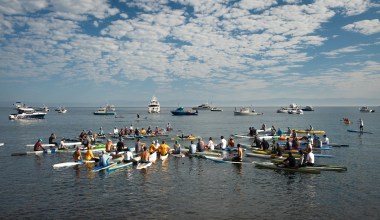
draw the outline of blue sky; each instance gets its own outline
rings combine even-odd
[[[322,1],[276,0],[212,0],[139,0],[133,1],[79,0],[1,0],[0,8],[0,106],[10,106],[18,100],[30,105],[67,106],[100,106],[110,103],[116,106],[146,106],[153,95],[157,96],[162,106],[194,106],[206,102],[221,106],[283,106],[292,103],[317,106],[332,105],[380,105],[380,5],[379,1],[357,0],[326,0]]]

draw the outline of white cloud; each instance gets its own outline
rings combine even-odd
[[[357,32],[365,35],[369,35],[373,34],[378,33],[380,32],[380,23],[379,19],[375,19],[371,20],[364,20],[352,23],[353,24],[349,24],[341,28],[347,31]]]
[[[322,52],[321,54],[325,55],[329,58],[337,58],[341,55],[343,55],[347,53],[352,53],[357,52],[363,50],[360,47],[356,46],[351,46],[343,48],[335,50],[334,50],[327,52]]]

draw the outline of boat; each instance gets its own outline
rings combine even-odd
[[[370,134],[374,134],[371,132],[366,131],[352,130],[346,130],[349,132],[359,133],[364,134],[362,133]]]
[[[174,115],[179,116],[194,115],[198,115],[198,111],[197,110],[193,111],[192,110],[186,111],[185,111],[183,107],[179,107],[175,110],[173,110],[170,112]]]
[[[376,111],[371,109],[370,109],[366,106],[361,106],[363,107],[359,108],[360,112],[367,112],[367,113],[371,112],[371,113]]]
[[[61,108],[56,112],[61,113],[66,113],[67,111],[68,110],[63,107],[59,107]]]
[[[209,110],[212,111],[223,111],[223,109],[217,107],[213,107]]]
[[[19,112],[9,115],[9,120],[27,119],[44,119],[44,118],[47,113],[45,112],[36,111],[35,109],[27,107],[20,107],[16,110]]]
[[[160,105],[156,97],[154,96],[153,96],[148,106],[148,113],[160,113]]]
[[[325,134],[325,131],[321,130],[295,130],[296,133],[302,133],[317,134]]]
[[[12,105],[16,106],[14,107],[17,111],[19,108],[28,108],[28,106],[25,106],[27,105],[21,102],[16,102]]]
[[[292,168],[280,166],[274,165],[276,164],[265,162],[261,162],[263,163],[255,163],[256,167],[260,168],[264,168],[277,170],[281,170],[293,172],[298,172],[314,174],[320,174],[320,170],[311,168],[301,167]]]
[[[254,111],[256,110],[252,110],[251,112],[250,108],[244,107],[240,108],[240,110],[237,110],[235,106],[235,108],[234,115],[247,116],[259,115],[263,115],[263,113],[258,113]]]
[[[242,160],[244,161],[232,161],[231,159],[227,158],[217,157],[213,156],[209,156],[205,155],[206,156],[202,156],[206,159],[219,163],[229,163],[238,164],[247,163],[252,164],[253,162],[246,161]]]
[[[299,109],[295,109],[294,110],[290,110],[289,109],[288,114],[303,114],[303,110]]]
[[[113,105],[111,105],[107,104],[105,107],[101,107],[95,112],[92,113],[95,115],[116,115],[115,109]]]
[[[314,111],[314,108],[311,106],[306,106],[300,110],[307,111]]]
[[[191,108],[194,110],[211,110],[211,106],[207,103],[204,103],[196,107]]]
[[[36,108],[36,111],[47,112],[49,112],[49,108],[45,105],[41,106],[43,107]]]
[[[296,110],[299,109],[298,105],[294,103],[293,103],[288,106],[290,107],[282,107],[276,111],[278,112],[276,113],[287,113],[292,110]]]

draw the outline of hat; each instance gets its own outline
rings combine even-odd
[[[123,138],[119,138],[120,142],[121,141],[125,140]]]
[[[42,139],[38,139],[38,141],[42,142]]]

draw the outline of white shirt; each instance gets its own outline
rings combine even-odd
[[[311,151],[307,156],[307,162],[310,163],[314,164],[314,155]]]
[[[212,140],[209,140],[208,145],[206,146],[208,146],[210,150],[214,150],[214,144]]]
[[[117,128],[116,127],[113,131],[113,132],[115,135],[119,133],[117,132],[119,132]]]
[[[326,145],[329,145],[329,139],[330,138],[326,137],[324,138],[322,143]]]
[[[133,155],[131,151],[126,151],[124,155],[124,160],[128,160],[129,161],[133,159]]]
[[[223,138],[222,140],[221,138],[221,148],[224,149],[225,149],[227,145],[227,141]]]

